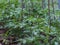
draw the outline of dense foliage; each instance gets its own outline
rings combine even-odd
[[[48,7],[47,9],[48,6],[46,6],[43,10],[41,0],[36,1],[38,0],[25,0],[23,1],[19,0],[21,1],[15,0],[9,0],[11,1],[7,0],[9,1],[1,1],[0,4],[0,28],[2,29],[6,29],[7,30],[5,34],[4,32],[4,37],[6,37],[6,38],[12,35],[14,35],[16,38],[16,40],[14,40],[19,42],[19,45],[21,44],[22,45],[59,45],[60,43],[60,19],[59,14],[60,14],[59,10],[55,10],[55,14],[53,14],[52,10],[52,6],[51,8],[50,12],[51,11],[48,15]],[[47,1],[46,4],[47,5]]]

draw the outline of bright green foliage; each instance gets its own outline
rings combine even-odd
[[[22,4],[21,0],[20,1],[16,0],[11,0],[9,1],[3,1],[1,2],[0,0],[0,23],[3,23],[3,26],[2,24],[0,28],[6,28],[7,30],[7,31],[4,35],[7,37],[13,35],[15,35],[17,39],[16,41],[19,41],[19,43],[23,43],[23,45],[59,45],[60,41],[60,18],[58,17],[57,17],[57,13],[56,14],[52,14],[52,9],[51,11],[50,15],[51,13],[51,18],[49,19],[48,10],[47,6],[44,10],[43,10],[41,6],[42,6],[41,0],[36,1],[38,0],[29,0],[31,1],[27,0],[24,0],[23,6],[22,5]],[[51,24],[49,24],[49,20],[50,20],[51,20]],[[23,10],[22,11],[22,6],[23,8],[24,6]],[[33,2],[33,6],[32,4]],[[58,16],[59,14],[58,12]],[[56,12],[58,11],[59,12],[58,10]]]

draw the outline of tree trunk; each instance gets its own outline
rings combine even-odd
[[[54,0],[52,0],[52,3],[53,13],[54,15]]]
[[[60,10],[60,0],[58,0],[58,7]]]
[[[46,6],[45,0],[42,0],[42,8],[44,9]]]

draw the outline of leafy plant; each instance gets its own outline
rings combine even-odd
[[[10,36],[14,35],[16,39],[15,41],[17,41],[22,45],[59,45],[60,41],[60,30],[59,32],[60,28],[60,19],[59,21],[60,18],[58,17],[56,16],[58,16],[60,11],[56,10],[54,11],[56,11],[54,15],[52,12],[52,8],[49,10],[51,11],[48,15],[48,8],[46,7],[44,7],[44,9],[40,6],[42,6],[41,3],[42,5],[41,1],[43,0],[22,0],[24,1],[20,0],[21,1],[15,0],[17,1],[13,0],[9,0],[11,1],[8,0],[6,1],[1,1],[0,4],[0,28],[2,28],[8,30],[4,33],[4,37],[8,38]],[[47,0],[46,3],[47,5]],[[49,6],[51,6],[50,4]],[[57,13],[58,11],[58,15]],[[49,17],[50,15],[50,19]],[[52,22],[49,22],[50,21]]]

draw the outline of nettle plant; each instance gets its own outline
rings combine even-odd
[[[48,9],[46,8],[44,8],[44,11],[41,6],[42,6],[41,3],[41,1],[39,0],[38,1],[34,0],[31,1],[27,0],[29,1],[25,0],[27,1],[20,1],[20,2],[18,1],[14,1],[6,2],[2,4],[1,2],[0,7],[0,23],[1,25],[2,23],[1,28],[8,30],[4,33],[4,36],[8,37],[12,35],[14,35],[16,37],[16,41],[20,42],[20,44],[25,45],[47,45],[45,44],[50,45],[48,44],[53,45],[58,44],[60,40],[59,39],[59,32],[60,34],[59,30],[60,22],[59,18],[55,17],[55,15],[51,13],[49,14],[51,14],[49,19]],[[50,21],[52,22],[49,22]]]

